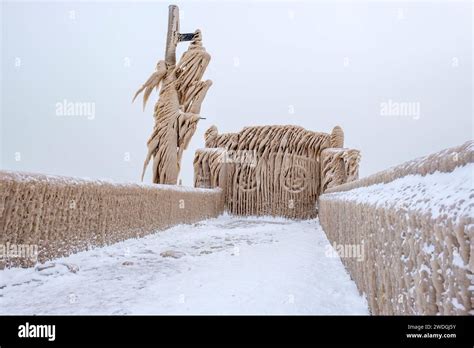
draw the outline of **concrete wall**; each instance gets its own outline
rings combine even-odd
[[[223,212],[222,190],[218,188],[214,189],[200,189],[163,185],[117,184],[101,181],[90,181],[72,178],[0,171],[0,268],[17,265],[30,266],[35,262],[30,258],[15,256],[15,248],[29,246],[37,246],[38,258],[41,262],[97,246],[102,246],[130,238],[139,237],[180,223],[191,223],[204,219],[217,216]]]
[[[474,153],[474,145],[471,141],[460,146],[408,162],[366,178],[331,188],[319,199],[319,217],[322,226],[332,244],[339,246],[361,246],[364,252],[362,260],[355,257],[342,257],[343,262],[362,293],[366,294],[372,314],[451,314],[462,315],[473,314],[474,227],[472,173]],[[446,191],[443,185],[449,188],[450,181],[461,181],[458,176],[461,171],[467,183],[461,185],[462,190]],[[389,185],[395,194],[400,194],[400,199],[390,197],[387,191]],[[436,175],[444,177],[444,184],[436,180]],[[377,195],[385,195],[383,205]],[[432,177],[431,185],[420,185],[420,182],[430,182]],[[420,199],[420,197],[439,197],[436,199]],[[427,186],[433,192],[423,192]],[[405,181],[400,185],[400,179]]]

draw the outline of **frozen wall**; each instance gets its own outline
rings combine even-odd
[[[474,143],[470,141],[460,146],[448,149],[398,166],[359,180],[331,188],[320,197],[319,205],[321,225],[355,281],[360,291],[366,294],[372,314],[453,314],[460,315],[472,314],[474,254],[472,242],[474,238],[474,196],[473,179]]]
[[[117,184],[101,181],[91,181],[72,178],[0,171],[0,243],[1,249],[0,268],[6,265],[31,265],[35,261],[30,257],[15,254],[19,247],[27,251],[26,246],[36,246],[39,262],[66,255],[96,246],[102,246],[130,238],[139,237],[178,224],[195,222],[204,219],[218,216],[223,210],[221,189],[197,189],[178,186],[128,184]]]

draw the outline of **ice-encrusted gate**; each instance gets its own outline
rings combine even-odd
[[[240,215],[270,215],[301,219],[313,218],[317,216],[316,202],[320,194],[329,188],[357,179],[360,154],[358,150],[344,148],[344,135],[341,127],[336,126],[331,134],[310,131],[298,126],[269,126],[247,127],[238,133],[219,134],[213,125],[205,134],[206,148],[197,150],[194,161],[195,186],[206,188],[221,187],[224,192],[225,207],[230,213]]]

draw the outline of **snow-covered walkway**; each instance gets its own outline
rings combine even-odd
[[[243,218],[224,215],[218,218],[197,223],[193,225],[182,225],[139,239],[129,240],[106,247],[83,252],[47,263],[41,267],[26,269],[9,269],[0,271],[0,314],[368,314],[367,303],[358,293],[355,285],[344,268],[339,258],[327,257],[329,243],[317,220],[297,222],[278,218]]]

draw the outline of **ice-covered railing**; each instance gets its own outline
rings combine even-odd
[[[356,181],[345,183],[332,189],[328,189],[328,192],[337,192],[350,190],[359,187],[363,187],[380,183],[386,183],[405,176],[418,174],[423,176],[437,171],[442,172],[451,172],[455,168],[474,161],[474,141],[468,141],[461,145],[443,150],[439,152],[412,160]]]
[[[474,253],[473,246],[474,232],[473,141],[408,162],[362,179],[328,189],[320,198],[319,203],[321,225],[332,243],[339,250],[343,261],[361,292],[365,293],[373,314],[473,314],[473,288]],[[349,250],[361,250],[361,256],[345,252]]]
[[[30,266],[37,261],[43,261],[66,255],[93,247],[109,244],[130,238],[139,237],[177,224],[190,223],[219,215],[223,210],[222,189],[203,189],[171,185],[161,185],[126,183],[116,183],[105,180],[93,180],[47,175],[0,171],[0,268],[7,266]]]

